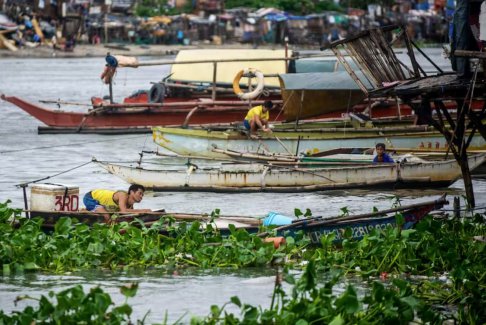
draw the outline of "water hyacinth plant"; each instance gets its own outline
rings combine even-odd
[[[262,266],[270,264],[278,252],[271,243],[267,243],[262,239],[243,230],[230,226],[230,235],[223,238],[218,230],[209,224],[203,231],[200,222],[173,224],[173,220],[165,218],[148,228],[136,221],[130,223],[124,222],[112,225],[96,224],[91,228],[70,218],[60,218],[51,234],[41,230],[42,220],[38,218],[26,219],[20,217],[20,210],[10,209],[5,203],[0,206],[0,233],[0,262],[4,274],[15,272],[40,270],[60,273],[62,272],[93,268],[104,268],[111,269],[137,267],[150,267],[155,266],[168,268],[193,266],[206,268],[213,267],[239,267]],[[9,220],[12,216],[19,222],[14,225]],[[164,235],[159,233],[162,228]]]
[[[303,323],[309,321],[338,324],[351,323],[395,323],[402,320],[409,322],[418,320],[440,324],[447,318],[460,323],[481,324],[486,323],[486,269],[485,239],[486,233],[485,216],[479,214],[465,218],[426,218],[410,231],[393,228],[372,232],[358,242],[345,233],[341,247],[335,247],[333,234],[322,237],[320,247],[312,247],[308,238],[301,232],[286,238],[286,244],[277,248],[271,243],[266,243],[259,237],[244,230],[232,228],[227,238],[210,225],[202,230],[198,222],[175,224],[172,219],[156,223],[149,228],[136,223],[124,223],[113,225],[96,225],[90,228],[69,218],[63,218],[57,223],[53,232],[49,234],[41,231],[41,219],[20,219],[20,210],[10,209],[8,203],[0,204],[0,263],[4,275],[20,272],[40,270],[51,272],[61,272],[93,268],[107,269],[161,267],[170,270],[183,267],[211,268],[216,267],[271,267],[276,260],[283,261],[284,269],[304,269],[301,278],[293,277],[284,272],[284,279],[294,287],[290,295],[283,291],[278,274],[271,306],[267,309],[242,303],[236,296],[230,302],[241,308],[241,316],[225,312],[224,307],[214,306],[207,318],[193,319],[194,323],[236,323],[241,322],[274,323]],[[335,283],[359,278],[367,293],[360,297],[351,285],[340,295],[332,294]],[[20,222],[12,225],[12,217]],[[307,217],[313,215],[306,211]],[[401,217],[397,215],[398,225]]]
[[[49,324],[131,324],[130,317],[132,313],[132,308],[127,303],[127,298],[135,296],[138,286],[137,284],[131,284],[120,288],[121,293],[126,297],[125,303],[119,306],[113,306],[113,302],[109,294],[105,293],[101,288],[97,287],[91,288],[87,294],[80,285],[64,290],[58,293],[49,292],[48,297],[42,295],[40,299],[28,296],[24,296],[18,297],[16,302],[22,300],[37,300],[38,304],[37,308],[29,306],[22,311],[17,311],[9,315],[0,310],[0,324],[36,324],[36,323]],[[57,304],[52,302],[49,298],[56,298]]]

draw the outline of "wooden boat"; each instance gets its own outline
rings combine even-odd
[[[188,222],[199,221],[204,226],[210,223],[220,231],[222,235],[230,234],[229,224],[238,229],[243,229],[251,233],[257,234],[261,237],[267,237],[274,234],[278,236],[294,236],[301,231],[308,235],[313,245],[321,245],[321,238],[332,233],[335,235],[333,242],[338,243],[344,239],[347,231],[350,235],[349,239],[359,240],[375,229],[379,231],[391,227],[397,227],[397,215],[401,216],[403,223],[399,223],[401,229],[410,229],[432,211],[441,209],[447,202],[444,195],[438,199],[369,213],[350,216],[344,216],[326,218],[320,217],[301,219],[293,219],[270,212],[266,217],[220,216],[213,218],[206,214],[168,213],[164,211],[136,214],[119,214],[113,223],[130,222],[137,226],[143,225],[149,227],[162,218],[171,218],[178,222],[184,221]],[[102,214],[83,211],[29,211],[31,217],[39,217],[44,219],[42,228],[47,231],[51,231],[55,228],[55,224],[63,217],[71,217],[83,224],[91,226],[106,223]],[[167,234],[167,230],[161,228],[160,233]]]
[[[217,131],[210,128],[179,128],[153,127],[153,138],[155,143],[179,155],[190,155],[203,157],[222,158],[230,157],[220,150],[254,153],[265,152],[296,155],[302,152],[317,152],[335,149],[337,147],[347,147],[351,148],[374,147],[376,143],[385,143],[389,150],[396,148],[447,150],[448,144],[442,134],[431,127],[423,126],[393,126],[393,127],[357,128],[350,127],[344,128],[301,128],[275,129],[272,134],[263,133],[259,134],[257,139],[251,138],[245,133],[237,130],[231,129]],[[475,134],[470,144],[469,149],[486,149],[486,141],[482,136]]]
[[[285,51],[255,50],[248,51],[236,50],[220,50],[214,51],[193,50],[180,52],[175,61],[153,62],[141,62],[136,66],[145,66],[171,64],[171,72],[167,79],[153,85],[150,90],[139,92],[127,98],[121,103],[115,103],[99,98],[92,98],[92,107],[86,112],[67,111],[43,107],[16,96],[1,95],[2,99],[19,107],[46,125],[39,127],[39,133],[135,133],[148,132],[147,128],[154,126],[224,123],[242,121],[249,107],[262,103],[264,99],[271,99],[278,104],[282,103],[282,112],[272,112],[271,121],[290,121],[313,117],[327,118],[334,117],[341,117],[343,113],[352,112],[360,113],[366,111],[369,117],[403,117],[411,114],[411,108],[406,105],[398,105],[394,102],[381,105],[379,100],[373,103],[362,103],[363,95],[350,76],[343,71],[332,70],[327,72],[301,73],[296,70],[291,73],[284,73],[288,70],[287,61],[301,61],[297,58],[289,59],[291,52],[286,55]],[[249,66],[259,69],[265,74],[266,91],[252,101],[241,101],[230,86],[235,84],[235,76]],[[44,101],[56,104],[81,104],[58,101]],[[336,58],[325,58],[325,61],[336,62]]]
[[[94,160],[104,169],[129,183],[141,184],[156,191],[200,191],[223,192],[286,192],[311,191],[346,188],[380,187],[387,188],[410,187],[428,187],[448,186],[461,176],[461,170],[455,160],[370,164],[344,164],[329,167],[301,168],[268,164],[253,163],[239,164],[224,164],[206,167],[189,164],[187,168],[181,169],[147,169],[103,162]],[[472,170],[484,162],[486,154],[478,154],[469,156],[469,166]]]
[[[107,223],[111,224],[125,222],[139,222],[147,226],[151,225],[162,218],[171,218],[177,221],[199,221],[203,224],[211,222],[211,216],[207,214],[203,214],[168,212],[163,210],[144,213],[124,213],[118,212],[112,214],[112,219],[106,220],[105,214],[86,211],[27,211],[30,218],[39,217],[43,219],[43,228],[47,230],[52,230],[57,222],[63,217],[67,217],[74,218],[80,222],[89,226],[96,224],[102,224]],[[239,228],[251,231],[256,232],[263,223],[263,218],[258,218],[239,216],[231,216],[219,216],[214,224],[218,227],[225,229],[230,223]]]
[[[437,200],[403,206],[396,208],[369,213],[351,216],[330,218],[313,220],[310,222],[307,221],[295,222],[293,227],[282,226],[277,228],[280,233],[290,230],[288,233],[292,234],[300,230],[304,231],[309,237],[312,244],[321,245],[321,238],[330,234],[334,234],[334,243],[339,243],[345,238],[357,240],[361,239],[375,229],[379,231],[391,227],[397,227],[397,213],[402,217],[403,223],[399,224],[402,230],[414,228],[413,227],[432,211],[440,209],[448,203],[444,195]],[[349,232],[349,237],[346,236]]]
[[[242,120],[249,108],[245,102],[234,102],[220,101],[210,102],[199,100],[172,103],[168,101],[162,104],[104,104],[93,109],[87,113],[47,109],[14,96],[6,96],[2,94],[0,98],[19,107],[48,126],[63,129],[85,130],[89,131],[95,128],[104,128],[113,132],[118,129],[144,127],[146,132],[148,127],[158,125],[181,125],[189,123],[193,124],[224,123]],[[255,101],[255,105],[263,102]]]
[[[231,150],[225,150],[214,148],[213,150],[231,157],[234,162],[249,161],[286,165],[290,165],[302,167],[313,167],[339,165],[343,163],[364,164],[372,164],[376,155],[374,146],[373,148],[338,148],[315,153],[306,153],[297,156],[287,154],[242,152]],[[421,162],[429,160],[439,160],[450,159],[452,154],[445,150],[420,149],[400,148],[393,148],[389,153],[395,161],[402,162],[405,160],[409,162]],[[156,155],[178,157],[186,159],[192,156],[177,156],[155,152]],[[486,153],[486,150],[470,150],[469,153],[474,154]],[[153,152],[145,151],[145,153],[155,153]],[[227,161],[233,161],[229,158]]]

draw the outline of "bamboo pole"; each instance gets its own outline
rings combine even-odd
[[[119,216],[125,220],[132,218],[147,216],[160,216],[161,218],[168,217],[173,217],[175,220],[208,221],[212,218],[208,213],[202,213],[198,214],[194,213],[184,213],[160,211],[153,211],[151,212],[120,212],[108,213],[110,214]],[[86,211],[42,211],[25,209],[24,212],[34,214],[36,213],[47,214],[70,217],[80,216],[84,217],[95,216],[103,216],[107,213]],[[261,225],[261,220],[255,217],[251,217],[234,215],[224,215],[213,218],[216,220],[221,220],[236,221],[252,225]]]
[[[217,62],[213,62],[213,76],[212,93],[212,100],[215,101],[216,99],[216,92],[217,74]]]
[[[237,62],[248,62],[271,61],[287,61],[301,59],[306,58],[310,58],[329,57],[333,55],[316,54],[318,55],[302,55],[291,57],[285,57],[263,58],[241,58],[227,59],[205,60],[198,60],[176,61],[169,61],[167,60],[139,62],[138,67],[148,66],[163,65],[188,64],[214,63]]]
[[[152,108],[161,107],[178,107],[191,106],[193,107],[198,105],[201,106],[211,106],[224,105],[241,106],[245,106],[249,103],[242,101],[233,101],[215,100],[201,101],[195,100],[193,101],[179,102],[171,103],[173,102],[159,103],[135,103],[113,104],[101,104],[95,107],[104,108],[111,108],[115,109],[118,108],[139,108],[154,107]],[[252,102],[255,104],[262,104],[265,102],[262,100]],[[277,104],[281,104],[283,100],[276,100],[272,102]]]

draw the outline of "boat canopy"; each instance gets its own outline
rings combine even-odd
[[[349,75],[346,71],[335,71],[337,72],[314,73],[280,74],[281,84],[285,90],[358,90],[360,89],[354,80]],[[354,72],[359,76],[364,76],[360,71]],[[368,88],[371,89],[371,85],[368,81]]]
[[[279,74],[282,98],[284,103],[284,113],[286,121],[290,121],[317,116],[326,113],[342,111],[343,113],[348,111],[355,105],[361,102],[366,97],[356,83],[349,75],[346,71],[335,71],[337,72],[319,73],[311,73]],[[356,72],[359,76],[362,72]]]
[[[179,52],[175,60],[175,62],[213,60],[229,60],[244,59],[285,58],[285,50],[246,49],[229,49],[207,50],[183,50]],[[216,76],[217,84],[224,85],[232,85],[235,78],[238,72],[247,68],[253,68],[260,71],[265,75],[273,74],[275,75],[287,72],[285,59],[276,61],[254,61],[222,62],[217,64],[217,74]],[[208,63],[184,64],[175,64],[171,66],[171,80],[186,82],[193,82],[212,83],[213,79],[213,63],[209,62]],[[265,86],[276,87],[280,85],[277,77],[265,77]],[[287,56],[292,57],[292,51],[288,50]]]

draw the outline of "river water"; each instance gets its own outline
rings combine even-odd
[[[22,191],[15,185],[48,177],[45,182],[79,185],[81,195],[96,187],[127,189],[128,184],[91,163],[92,157],[117,162],[138,160],[140,150],[157,150],[150,135],[37,135],[37,127],[42,124],[18,108],[4,101],[0,101],[1,136],[0,149],[0,201],[11,200],[14,207],[23,208]],[[170,275],[155,271],[136,273],[109,274],[98,272],[89,272],[65,275],[36,274],[0,276],[0,309],[7,311],[23,309],[27,303],[21,301],[16,308],[13,302],[18,294],[27,294],[38,296],[52,290],[59,290],[78,284],[88,287],[100,285],[118,302],[123,302],[123,297],[119,294],[118,285],[127,282],[136,281],[140,283],[139,294],[130,300],[134,307],[134,319],[143,317],[149,309],[148,323],[162,321],[166,310],[173,321],[185,314],[207,315],[212,304],[222,305],[236,294],[245,302],[255,305],[269,306],[274,280],[270,270],[245,270],[220,273],[216,271],[201,273]],[[139,208],[164,208],[168,211],[208,213],[219,207],[222,214],[235,214],[251,216],[262,216],[272,211],[292,216],[295,208],[312,210],[313,215],[331,216],[339,214],[341,208],[347,207],[350,213],[369,212],[374,206],[383,209],[391,207],[393,196],[400,196],[403,205],[437,198],[442,193],[447,192],[450,198],[464,195],[462,180],[447,188],[391,191],[345,190],[308,193],[281,194],[265,193],[230,194],[198,193],[147,193]],[[108,94],[107,86],[102,84],[99,77],[104,67],[104,58],[83,58],[79,59],[0,59],[0,93],[18,96],[36,104],[39,99],[89,103],[90,96],[102,96]],[[114,87],[116,102],[139,89],[149,89],[152,81],[161,80],[168,72],[168,66],[118,70]],[[474,184],[477,206],[486,206],[486,180],[474,179]],[[434,61],[446,65],[436,49]],[[85,110],[85,107],[70,107],[74,110]]]

